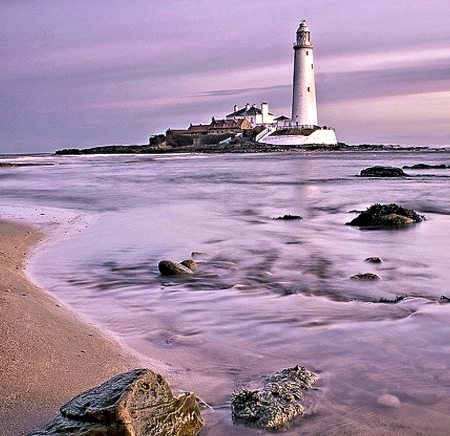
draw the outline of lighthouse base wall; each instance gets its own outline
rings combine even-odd
[[[308,134],[299,134],[297,129],[284,129],[281,131],[276,131],[262,138],[259,142],[272,145],[294,146],[299,145],[337,145],[337,139],[335,130],[327,127],[328,128],[319,128]]]

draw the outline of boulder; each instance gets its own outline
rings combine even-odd
[[[264,380],[259,388],[250,390],[243,388],[237,390],[233,393],[231,398],[232,416],[235,423],[268,430],[275,430],[282,427],[292,420],[305,413],[305,408],[298,402],[303,396],[304,392],[311,389],[317,380],[317,376],[313,373],[301,366],[294,366],[296,367],[284,369],[271,375]]]
[[[375,166],[364,169],[360,171],[360,176],[365,177],[407,177],[408,175],[401,168],[386,166]]]
[[[193,274],[193,270],[181,263],[174,262],[169,260],[163,260],[159,262],[158,267],[160,274],[166,276],[171,275],[175,275],[186,274],[191,275]]]
[[[74,398],[60,408],[60,414],[44,429],[28,436],[160,436],[192,436],[197,435],[204,425],[194,394],[187,392],[175,397],[165,379],[160,375],[148,369],[137,369],[130,372],[118,375],[99,386],[89,390]]]
[[[368,208],[347,224],[361,227],[368,226],[402,226],[408,224],[419,222],[425,220],[424,216],[418,214],[412,210],[404,208],[393,203],[388,205],[383,205],[377,203]]]

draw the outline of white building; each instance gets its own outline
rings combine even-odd
[[[226,119],[230,120],[235,119],[237,120],[242,119],[246,119],[251,123],[253,127],[264,125],[264,126],[271,125],[275,124],[274,118],[274,114],[269,112],[268,105],[266,102],[262,103],[260,108],[256,107],[256,105],[250,105],[248,102],[243,108],[239,109],[238,105],[235,105],[232,113],[226,115]]]

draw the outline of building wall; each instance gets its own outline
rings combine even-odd
[[[336,135],[334,129],[319,129],[309,135],[271,135],[264,137],[260,142],[273,145],[337,145],[337,140]]]

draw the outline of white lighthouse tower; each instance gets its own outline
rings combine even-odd
[[[313,52],[314,47],[310,39],[310,31],[304,19],[300,24],[296,33],[296,42],[294,45],[294,65],[293,88],[292,111],[292,122],[294,127],[303,126],[318,126],[316,97]]]
[[[292,118],[279,123],[276,128],[266,129],[256,141],[278,146],[333,146],[337,145],[337,140],[335,130],[331,127],[324,126],[320,127],[318,123],[315,82],[315,69],[313,59],[313,51],[314,47],[310,39],[310,31],[304,19],[300,24],[296,33],[296,41],[294,45],[294,64],[293,87],[292,110]]]

